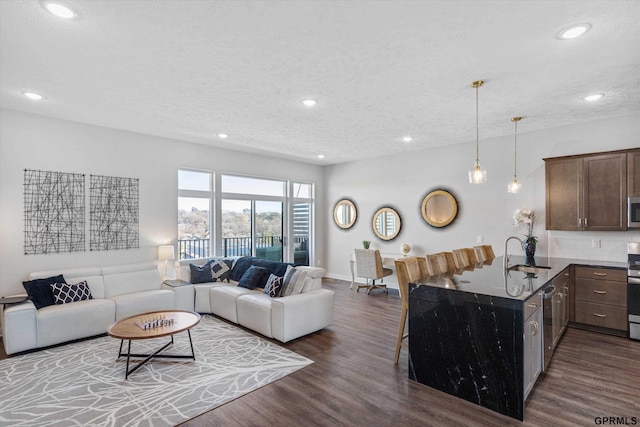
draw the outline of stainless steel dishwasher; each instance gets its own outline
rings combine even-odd
[[[551,360],[552,356],[565,328],[567,316],[565,301],[565,295],[562,287],[557,287],[553,285],[548,285],[543,292],[543,336],[544,356],[543,371],[546,371]]]

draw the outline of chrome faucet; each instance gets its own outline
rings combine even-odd
[[[525,246],[523,240],[515,236],[509,236],[505,241],[504,249],[503,266],[506,271],[508,269],[509,257],[508,252],[507,254],[509,240],[514,239],[519,241],[524,252]]]

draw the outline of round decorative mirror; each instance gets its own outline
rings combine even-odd
[[[399,214],[393,208],[387,207],[382,207],[373,215],[372,225],[374,233],[380,239],[387,241],[392,240],[398,236],[401,228],[401,219]]]
[[[421,213],[424,220],[430,225],[437,228],[441,228],[450,225],[456,218],[458,211],[458,204],[454,196],[448,191],[441,189],[440,189],[429,192],[424,198],[421,205]]]
[[[335,223],[339,227],[343,229],[348,229],[352,227],[355,223],[357,218],[357,210],[355,204],[351,200],[347,199],[342,199],[335,204],[333,214]]]

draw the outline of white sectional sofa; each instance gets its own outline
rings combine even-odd
[[[159,310],[176,309],[176,296],[170,287],[163,286],[155,263],[150,263],[51,271],[34,272],[29,275],[29,280],[54,276],[62,274],[68,284],[86,281],[91,291],[93,299],[43,307],[38,310],[31,301],[7,306],[3,313],[2,320],[3,341],[6,353],[11,354],[105,333],[110,325],[123,318],[136,314]]]
[[[307,271],[307,277],[302,293],[273,299],[259,288],[253,290],[236,286],[238,277],[227,282],[211,282],[194,284],[195,296],[195,311],[202,313],[211,313],[257,332],[267,337],[286,342],[330,326],[333,322],[334,308],[334,292],[322,288],[322,278],[325,272],[322,268],[299,266],[295,268]],[[182,260],[177,264],[178,278],[190,283],[190,264],[203,265],[210,259]]]

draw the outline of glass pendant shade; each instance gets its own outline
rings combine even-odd
[[[508,185],[508,193],[520,193],[521,185],[518,180],[517,175],[517,125],[520,120],[522,120],[522,117],[515,117],[510,120],[515,123],[514,140],[514,174],[513,179]]]
[[[469,178],[469,182],[472,184],[481,184],[486,182],[487,178],[487,171],[480,164],[477,160],[473,168],[469,170],[468,174]]]
[[[487,173],[485,169],[480,165],[479,158],[479,135],[478,92],[478,88],[482,86],[485,83],[481,80],[477,80],[479,81],[474,81],[471,85],[476,91],[476,158],[474,167],[468,171],[469,182],[472,184],[481,184],[486,182],[487,177]]]
[[[514,175],[513,181],[508,184],[508,192],[511,193],[519,193],[521,188],[521,185],[517,179],[516,175],[515,177]]]

